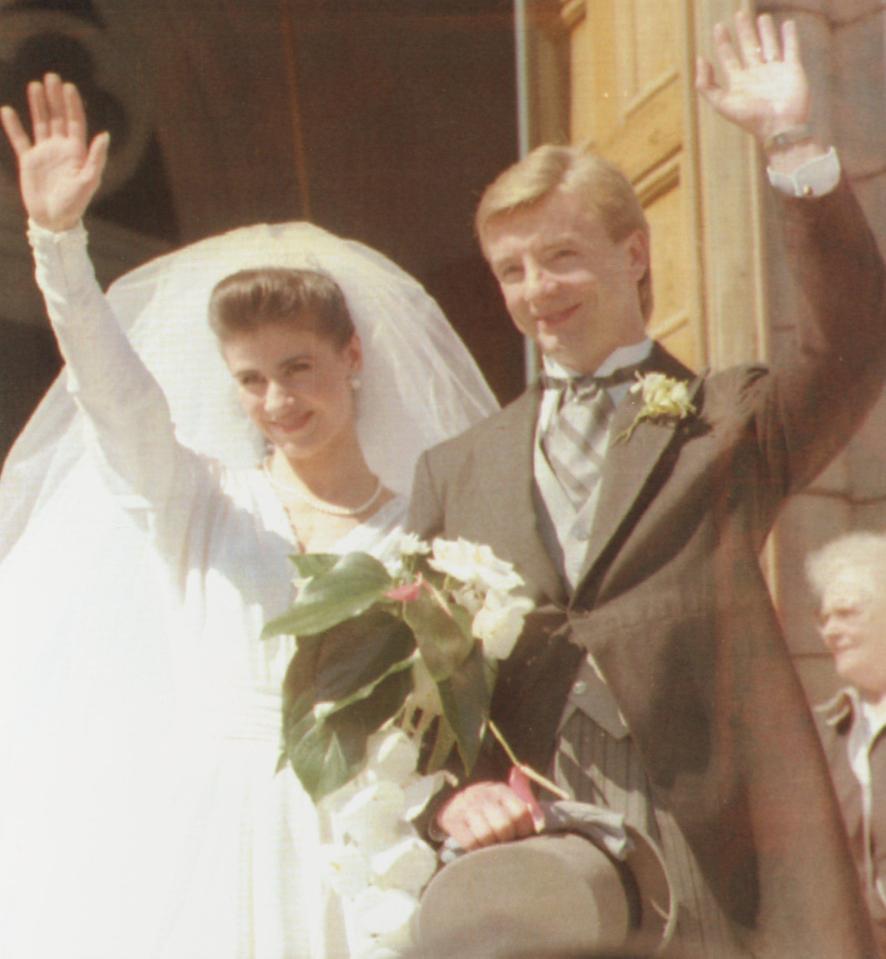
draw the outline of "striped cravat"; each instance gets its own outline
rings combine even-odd
[[[609,421],[614,408],[608,392],[595,377],[584,377],[568,381],[562,386],[558,407],[542,436],[542,448],[553,472],[576,509],[579,510],[588,499],[599,481],[608,441]],[[545,385],[549,387],[559,385],[546,378]]]

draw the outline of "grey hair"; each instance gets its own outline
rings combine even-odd
[[[838,537],[807,556],[805,564],[806,575],[814,591],[821,598],[830,583],[845,571],[861,574],[868,578],[873,589],[886,588],[886,533],[856,531]]]

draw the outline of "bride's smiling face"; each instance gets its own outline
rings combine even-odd
[[[225,338],[222,344],[223,356],[238,386],[238,394],[243,408],[265,437],[291,461],[316,455],[337,444],[356,442],[355,413],[352,379],[361,368],[362,360],[360,341],[355,334],[341,349],[328,338],[310,330],[282,322],[266,324]]]

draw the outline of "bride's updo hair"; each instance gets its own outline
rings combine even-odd
[[[327,274],[312,270],[269,267],[239,271],[224,278],[214,288],[209,299],[209,325],[222,343],[231,338],[269,324],[290,324],[299,329],[308,329],[331,342],[338,349],[344,348],[356,331],[342,290]]]

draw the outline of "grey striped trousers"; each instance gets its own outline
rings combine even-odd
[[[576,709],[563,726],[552,772],[554,781],[578,800],[597,804],[622,814],[631,825],[643,831],[658,843],[662,851],[678,904],[677,926],[673,940],[663,955],[677,959],[728,959],[748,955],[736,945],[720,908],[713,896],[680,829],[667,810],[654,803],[646,775],[630,736],[615,738],[582,712]]]

